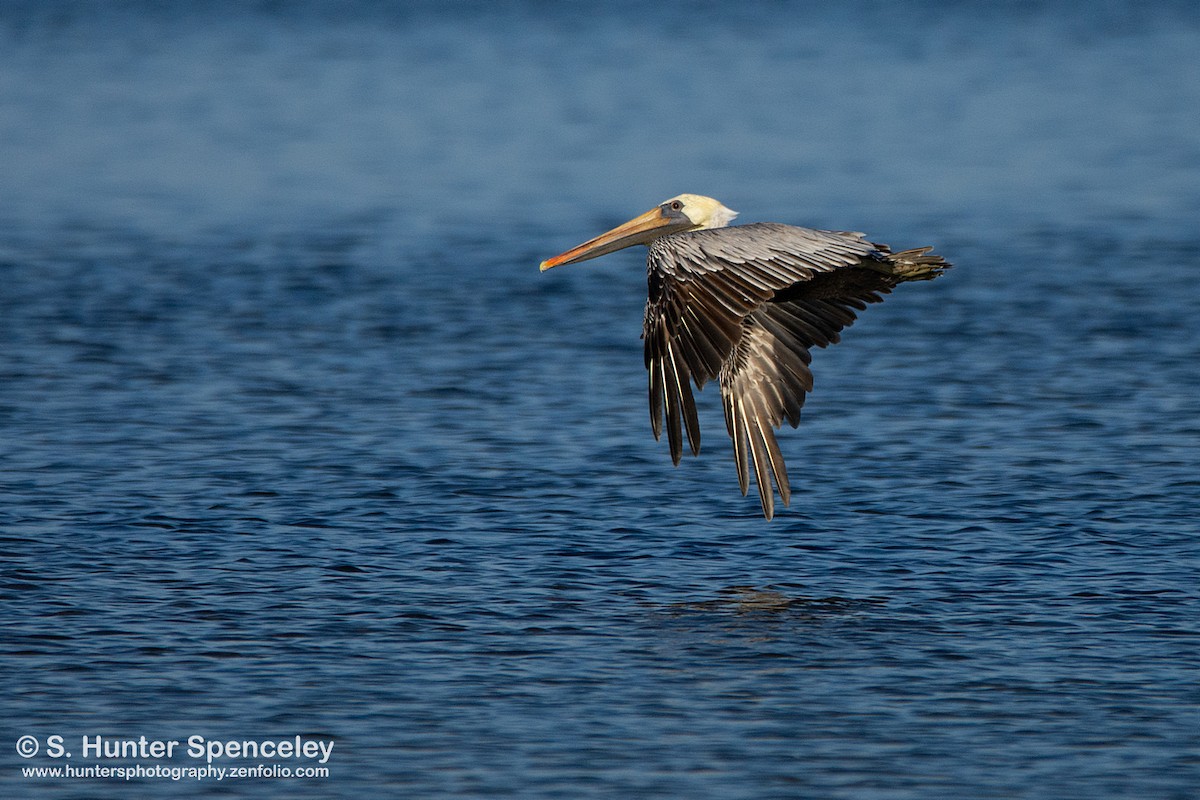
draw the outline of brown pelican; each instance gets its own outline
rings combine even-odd
[[[839,333],[856,319],[855,314],[902,282],[935,278],[951,265],[925,247],[894,253],[886,246],[865,240],[864,234],[763,223],[726,227],[737,214],[709,197],[682,194],[611,230],[540,264],[541,270],[594,258],[637,244],[648,245],[648,295],[643,328],[645,363],[649,373],[649,403],[653,433],[659,439],[665,419],[672,460],[679,465],[684,430],[693,453],[698,455],[701,435],[690,380],[700,388],[713,377],[719,380],[728,435],[732,438],[741,492],[747,494],[751,460],[765,517],[774,517],[771,473],[785,506],[790,503],[790,484],[774,431],[785,419],[796,428],[806,393],[813,389],[810,348],[839,342]]]

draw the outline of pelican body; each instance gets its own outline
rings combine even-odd
[[[785,506],[790,503],[790,484],[775,433],[785,419],[797,428],[806,394],[813,389],[810,348],[838,343],[841,333],[869,303],[879,302],[900,282],[934,279],[951,265],[925,247],[894,253],[885,245],[870,242],[860,233],[818,230],[771,222],[725,227],[738,215],[712,198],[684,193],[603,234],[541,263],[541,270],[591,259],[637,244],[648,245],[648,293],[643,332],[652,431],[658,440],[665,424],[672,460],[679,464],[685,434],[693,454],[700,453],[700,430],[691,382],[699,389],[712,378],[719,381],[727,430],[732,440],[741,494],[748,493],[751,463],[765,517],[770,520],[775,512],[772,479]]]

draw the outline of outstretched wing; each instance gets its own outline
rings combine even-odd
[[[743,494],[749,490],[749,463],[753,461],[764,512],[769,519],[773,513],[772,472],[785,505],[790,499],[786,470],[773,430],[785,419],[797,426],[805,394],[813,388],[808,347],[836,343],[840,331],[855,320],[855,312],[902,280],[887,271],[894,257],[885,247],[866,241],[861,234],[825,231],[767,223],[672,234],[651,243],[648,264],[649,296],[644,320],[645,358],[649,374],[650,416],[655,437],[660,437],[665,421],[673,462],[682,458],[684,431],[694,454],[699,452],[700,432],[690,381],[701,387],[710,379],[720,378],[728,432],[734,442],[739,479]]]
[[[840,331],[856,319],[855,312],[881,299],[900,280],[864,267],[849,267],[815,276],[810,281],[784,289],[743,319],[743,336],[719,376],[727,427],[733,442],[740,486],[744,495],[749,489],[748,462],[753,461],[755,476],[764,513],[769,520],[773,515],[772,475],[785,506],[791,501],[787,472],[773,431],[786,419],[794,428],[799,424],[801,407],[812,386],[810,347],[837,343]]]

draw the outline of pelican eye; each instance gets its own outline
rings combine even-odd
[[[678,200],[675,200],[670,203],[671,210],[678,211],[682,210],[683,206],[682,202]]]

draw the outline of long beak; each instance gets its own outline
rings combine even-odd
[[[661,208],[655,208],[615,228],[548,260],[541,262],[540,267],[542,272],[560,265],[574,263],[598,257],[633,245],[646,243],[665,234],[691,227],[690,223],[683,223],[678,219],[664,215]]]

